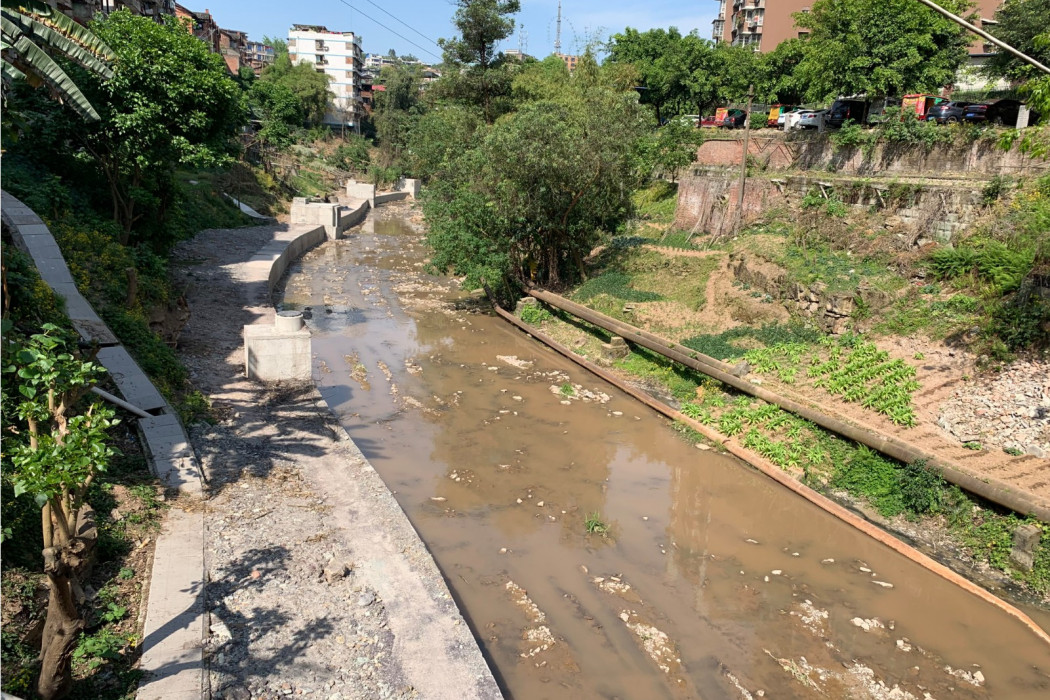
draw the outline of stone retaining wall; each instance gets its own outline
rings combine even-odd
[[[938,145],[930,149],[910,144],[879,144],[867,155],[861,148],[839,149],[831,142],[829,133],[797,133],[769,132],[767,136],[761,131],[752,135],[749,142],[748,154],[758,166],[776,171],[795,170],[819,170],[852,175],[869,175],[926,176],[933,173],[943,177],[961,177],[1007,175],[1011,176],[1038,175],[1050,172],[1050,160],[1024,155],[1016,148],[1004,152],[994,141],[983,139],[975,142]],[[730,140],[709,140],[698,146],[695,164],[701,167],[739,168],[743,139]]]
[[[922,245],[928,241],[949,242],[954,234],[974,220],[982,205],[982,182],[959,185],[901,183],[889,180],[844,177],[837,175],[818,176],[808,173],[774,178],[767,174],[748,178],[745,185],[742,215],[745,223],[776,207],[798,206],[808,194],[835,196],[846,204],[865,211],[874,210],[884,214],[883,225]],[[680,180],[675,221],[676,228],[697,232],[721,234],[731,229],[735,219],[739,191],[737,176],[714,169]]]

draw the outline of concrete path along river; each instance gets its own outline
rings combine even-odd
[[[402,209],[376,212],[345,240],[329,242],[307,254],[289,273],[283,304],[308,310],[321,393],[394,493],[433,553],[509,698],[803,698],[1046,697],[1050,692],[1050,649],[1015,620],[859,533],[731,458],[696,448],[678,436],[666,420],[484,311],[447,279],[424,274],[427,246]],[[605,535],[585,531],[589,517],[609,527]]]

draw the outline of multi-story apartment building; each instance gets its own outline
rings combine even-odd
[[[561,59],[566,65],[570,73],[574,72],[579,59],[579,55],[571,55],[556,53],[554,55]]]
[[[46,0],[47,4],[83,24],[90,20],[98,13],[106,14],[110,12],[125,8],[137,15],[150,16],[159,21],[163,16],[175,16],[175,0]]]
[[[288,42],[289,57],[293,63],[309,63],[330,77],[330,89],[335,96],[325,117],[325,123],[332,126],[348,126],[358,128],[363,113],[360,94],[361,76],[364,60],[360,36],[352,32],[334,32],[323,26],[297,24],[289,31]]]
[[[246,63],[258,76],[265,67],[270,65],[274,62],[275,54],[274,47],[258,42],[248,41],[246,48]]]
[[[713,23],[712,37],[716,41],[722,41],[736,45],[752,46],[756,51],[767,52],[772,51],[779,43],[789,38],[799,36],[799,32],[795,26],[791,13],[808,10],[814,0],[719,0],[719,11]]]
[[[219,52],[231,74],[238,75],[241,66],[247,64],[247,34],[240,31],[219,28]]]
[[[219,53],[220,47],[219,27],[208,10],[201,12],[193,11],[179,4],[175,4],[175,16],[181,21],[187,23],[191,33],[206,44],[213,53]]]

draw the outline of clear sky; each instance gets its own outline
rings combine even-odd
[[[449,0],[305,0],[179,0],[181,4],[194,11],[209,9],[220,27],[248,32],[250,40],[260,41],[264,35],[285,38],[292,24],[322,24],[334,31],[352,31],[361,35],[363,49],[369,53],[384,53],[393,48],[399,55],[411,54],[427,62],[439,62],[441,53],[434,41],[456,35],[452,22],[456,4]],[[563,53],[580,53],[590,39],[603,40],[629,26],[640,30],[674,26],[685,33],[697,28],[701,37],[710,38],[712,20],[718,8],[718,0],[647,0],[562,0],[562,23],[561,44]],[[554,51],[558,0],[521,0],[522,11],[515,16],[522,29],[522,43],[527,53],[542,58]],[[516,34],[502,43],[501,49],[518,49],[520,36]]]

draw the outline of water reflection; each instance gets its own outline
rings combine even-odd
[[[763,690],[775,697],[887,697],[898,684],[900,697],[950,693],[959,697],[1037,697],[1047,691],[1048,652],[1017,623],[858,533],[728,457],[696,449],[679,439],[662,418],[494,318],[454,308],[445,301],[456,296],[451,282],[418,274],[426,252],[416,234],[397,220],[380,220],[348,241],[329,243],[308,254],[290,277],[285,302],[312,307],[320,390],[397,497],[433,553],[511,697],[716,698]],[[558,389],[566,381],[609,396],[609,402],[568,400]],[[608,539],[585,534],[582,522],[594,512],[612,527]]]

